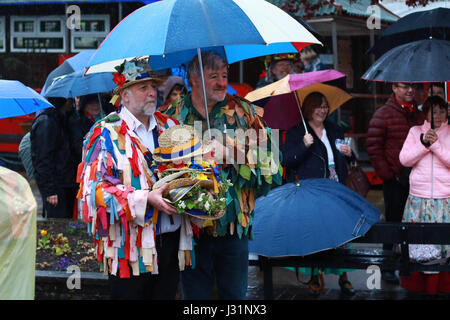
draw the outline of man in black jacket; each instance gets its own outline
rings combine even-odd
[[[73,100],[62,98],[47,98],[55,107],[46,109],[37,116],[33,123],[31,131],[31,146],[32,160],[35,171],[36,181],[43,199],[43,206],[46,217],[53,218],[68,218],[72,217],[76,191],[76,185],[74,160],[71,151],[66,122],[66,117],[73,109]]]

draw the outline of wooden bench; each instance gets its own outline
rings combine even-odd
[[[308,267],[335,268],[366,269],[370,266],[378,266],[382,269],[399,270],[403,275],[407,275],[414,271],[445,271],[450,272],[450,258],[438,264],[427,265],[414,262],[409,259],[409,244],[450,244],[450,223],[441,224],[415,223],[395,223],[381,222],[374,225],[364,236],[352,241],[352,243],[389,244],[399,244],[401,249],[399,253],[389,250],[371,248],[363,249],[351,249],[339,248],[328,250],[305,256],[294,256],[278,258],[273,258],[258,256],[258,260],[249,260],[249,265],[259,266],[264,274],[264,299],[273,299],[273,290],[272,267]]]

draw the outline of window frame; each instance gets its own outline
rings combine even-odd
[[[89,37],[106,38],[110,31],[110,14],[94,14],[92,15],[81,15],[81,20],[103,20],[105,24],[105,31],[79,31],[76,29],[70,30],[71,52],[77,53],[89,49],[98,49],[96,48],[75,48],[75,38],[80,37]]]
[[[58,53],[62,53],[66,52],[67,45],[66,26],[66,19],[64,15],[52,15],[48,16],[10,16],[10,52],[31,52]],[[22,37],[37,38],[45,39],[54,38],[58,38],[62,39],[62,48],[16,48],[14,45],[14,39]],[[57,32],[40,32],[40,26],[41,22],[46,21],[52,21],[55,20],[61,22],[61,30]],[[14,30],[14,24],[18,21],[32,21],[34,28],[33,32],[19,32]]]

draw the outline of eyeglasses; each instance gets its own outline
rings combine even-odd
[[[396,86],[402,89],[408,90],[411,89],[415,90],[418,89],[419,86],[416,84],[397,84]]]

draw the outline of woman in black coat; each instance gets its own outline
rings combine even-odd
[[[341,145],[338,151],[336,144],[336,139],[344,139],[344,132],[336,125],[326,120],[329,112],[329,106],[326,98],[320,92],[315,92],[308,95],[305,99],[302,106],[303,114],[308,132],[306,132],[303,123],[300,124],[288,130],[283,150],[283,159],[282,163],[286,170],[286,178],[287,182],[297,182],[295,181],[311,178],[328,178],[339,182],[345,184],[347,175],[347,161],[351,156],[351,150],[350,146]],[[344,270],[338,269],[330,272],[340,274],[339,282],[342,292],[350,295],[354,295],[354,290],[347,278],[347,274]],[[321,284],[317,275],[313,275],[309,284],[311,294],[318,295],[323,287],[323,278]]]

